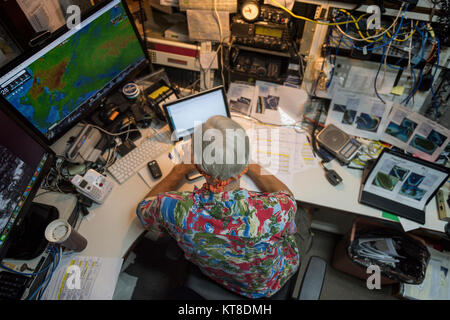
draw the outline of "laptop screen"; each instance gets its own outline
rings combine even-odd
[[[368,177],[364,186],[363,191],[394,201],[400,204],[418,209],[423,210],[429,199],[447,178],[448,173],[433,168],[431,164],[426,166],[425,162],[409,160],[407,157],[401,157],[391,152],[383,152]]]
[[[180,139],[193,133],[195,126],[200,123],[204,123],[211,117],[216,115],[229,116],[228,108],[225,94],[222,87],[220,87],[187,98],[178,100],[165,106],[165,111],[169,121],[170,126],[176,139]]]

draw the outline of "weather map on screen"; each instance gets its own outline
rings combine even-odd
[[[20,69],[11,77],[1,84],[1,92],[4,97],[41,132],[47,136],[51,136],[51,130],[66,118],[70,117],[80,106],[93,97],[106,86],[114,81],[124,73],[145,60],[145,56],[139,41],[122,4],[116,4],[76,32],[68,36],[58,39],[52,49],[42,54],[38,53],[33,61]]]

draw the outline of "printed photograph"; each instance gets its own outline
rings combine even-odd
[[[366,113],[361,113],[357,118],[355,122],[356,122],[356,127],[361,130],[372,132],[376,132],[381,121],[381,118],[376,116],[370,115]]]
[[[265,109],[274,110],[278,110],[278,106],[279,104],[280,98],[276,96],[269,95],[268,97],[263,97]]]
[[[410,147],[411,146],[421,151],[430,155],[432,155],[437,148],[438,146],[433,142],[428,139],[416,134],[413,138],[410,143]]]
[[[356,115],[357,112],[354,110],[345,110],[342,120],[342,122],[343,124],[352,125],[354,122]]]
[[[417,126],[417,123],[414,122],[406,118],[405,118],[400,125],[398,125],[394,122],[390,122],[385,131],[388,134],[396,138],[401,141],[406,142],[408,141],[413,133]]]
[[[424,180],[424,176],[415,173],[411,173],[403,184],[399,193],[400,194],[407,197],[417,201],[419,201],[422,199],[426,192],[426,190],[419,188],[420,184]]]
[[[438,132],[434,130],[432,130],[428,136],[428,140],[434,143],[437,147],[441,147],[444,143],[446,141],[447,137]]]
[[[435,162],[436,163],[445,166],[450,167],[450,143],[448,143],[444,150]]]
[[[249,113],[249,111],[251,104],[251,99],[249,99],[244,97],[240,97],[236,100],[230,100],[230,108],[239,112],[247,114]]]
[[[395,177],[401,181],[403,181],[410,171],[406,169],[402,168],[398,166],[395,166],[391,169],[390,174],[391,176]]]
[[[333,111],[341,112],[345,112],[346,108],[346,105],[338,104],[334,104],[333,107]]]
[[[396,185],[399,181],[399,179],[393,176],[386,174],[382,172],[378,172],[372,183],[374,185],[378,187],[382,188],[386,190],[391,191],[395,188]]]

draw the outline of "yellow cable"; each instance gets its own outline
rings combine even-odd
[[[344,9],[339,9],[339,11],[346,13],[354,21],[348,21],[332,23],[328,23],[314,20],[301,16],[295,14],[275,0],[271,0],[272,2],[295,18],[315,23],[315,24],[331,26],[341,25],[350,23],[354,23],[362,40],[364,40],[369,43],[374,42],[380,41],[382,39],[381,35],[377,40],[372,40],[365,37],[362,33],[359,27],[358,23],[366,14],[361,15],[357,20],[354,16]],[[394,40],[399,42],[403,42],[407,40],[412,36],[413,36],[416,31],[415,28],[406,39],[399,39],[395,38]],[[392,36],[387,31],[386,33],[390,37]],[[368,37],[370,37],[367,32],[366,33]],[[416,26],[417,24],[419,22],[416,22]]]
[[[272,2],[295,18],[307,21],[312,22],[316,24],[323,25],[332,26],[337,25],[341,25],[345,24],[352,23],[351,21],[338,22],[334,23],[328,23],[314,20],[301,16],[295,14],[291,11],[282,5],[278,2],[274,0],[271,0]],[[362,15],[362,16],[358,18],[357,22],[359,22],[359,20],[365,15]]]
[[[371,40],[365,37],[364,36],[361,31],[359,27],[358,21],[357,21],[353,15],[344,9],[339,9],[339,11],[346,13],[353,21],[361,38],[362,39],[369,43],[374,42],[379,40],[379,38],[376,40]],[[364,15],[360,16],[360,17],[358,20],[362,18],[362,17],[366,15],[365,13]]]
[[[367,42],[381,41],[382,37],[379,37],[379,38],[375,40],[371,40],[364,37],[360,29],[356,19],[355,20],[354,16],[344,9],[339,9],[339,11],[343,12],[350,16],[356,26],[357,29],[359,34],[362,37],[360,38],[366,41]],[[410,34],[405,39],[401,39],[395,38],[393,40],[398,42],[402,42],[406,41],[413,36],[416,31],[416,29],[415,29],[410,32]],[[392,37],[388,30],[386,33],[390,39]],[[366,34],[369,38],[370,36],[366,30]],[[416,26],[418,25],[418,21],[416,21]],[[382,27],[382,31],[385,31],[384,27],[383,29]],[[359,20],[362,16],[358,19]]]
[[[402,42],[407,41],[410,37],[414,35],[416,31],[416,29],[415,29],[408,35],[409,36],[403,39],[399,39],[395,38],[393,40],[398,42]],[[391,36],[389,32],[388,31],[387,34],[390,38]],[[418,26],[418,21],[416,21],[416,26]]]

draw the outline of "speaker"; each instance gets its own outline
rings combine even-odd
[[[346,133],[334,125],[330,124],[322,130],[317,136],[317,140],[320,145],[329,151],[341,161],[341,162],[346,163],[350,162],[360,149],[361,145],[357,140],[353,139]]]

